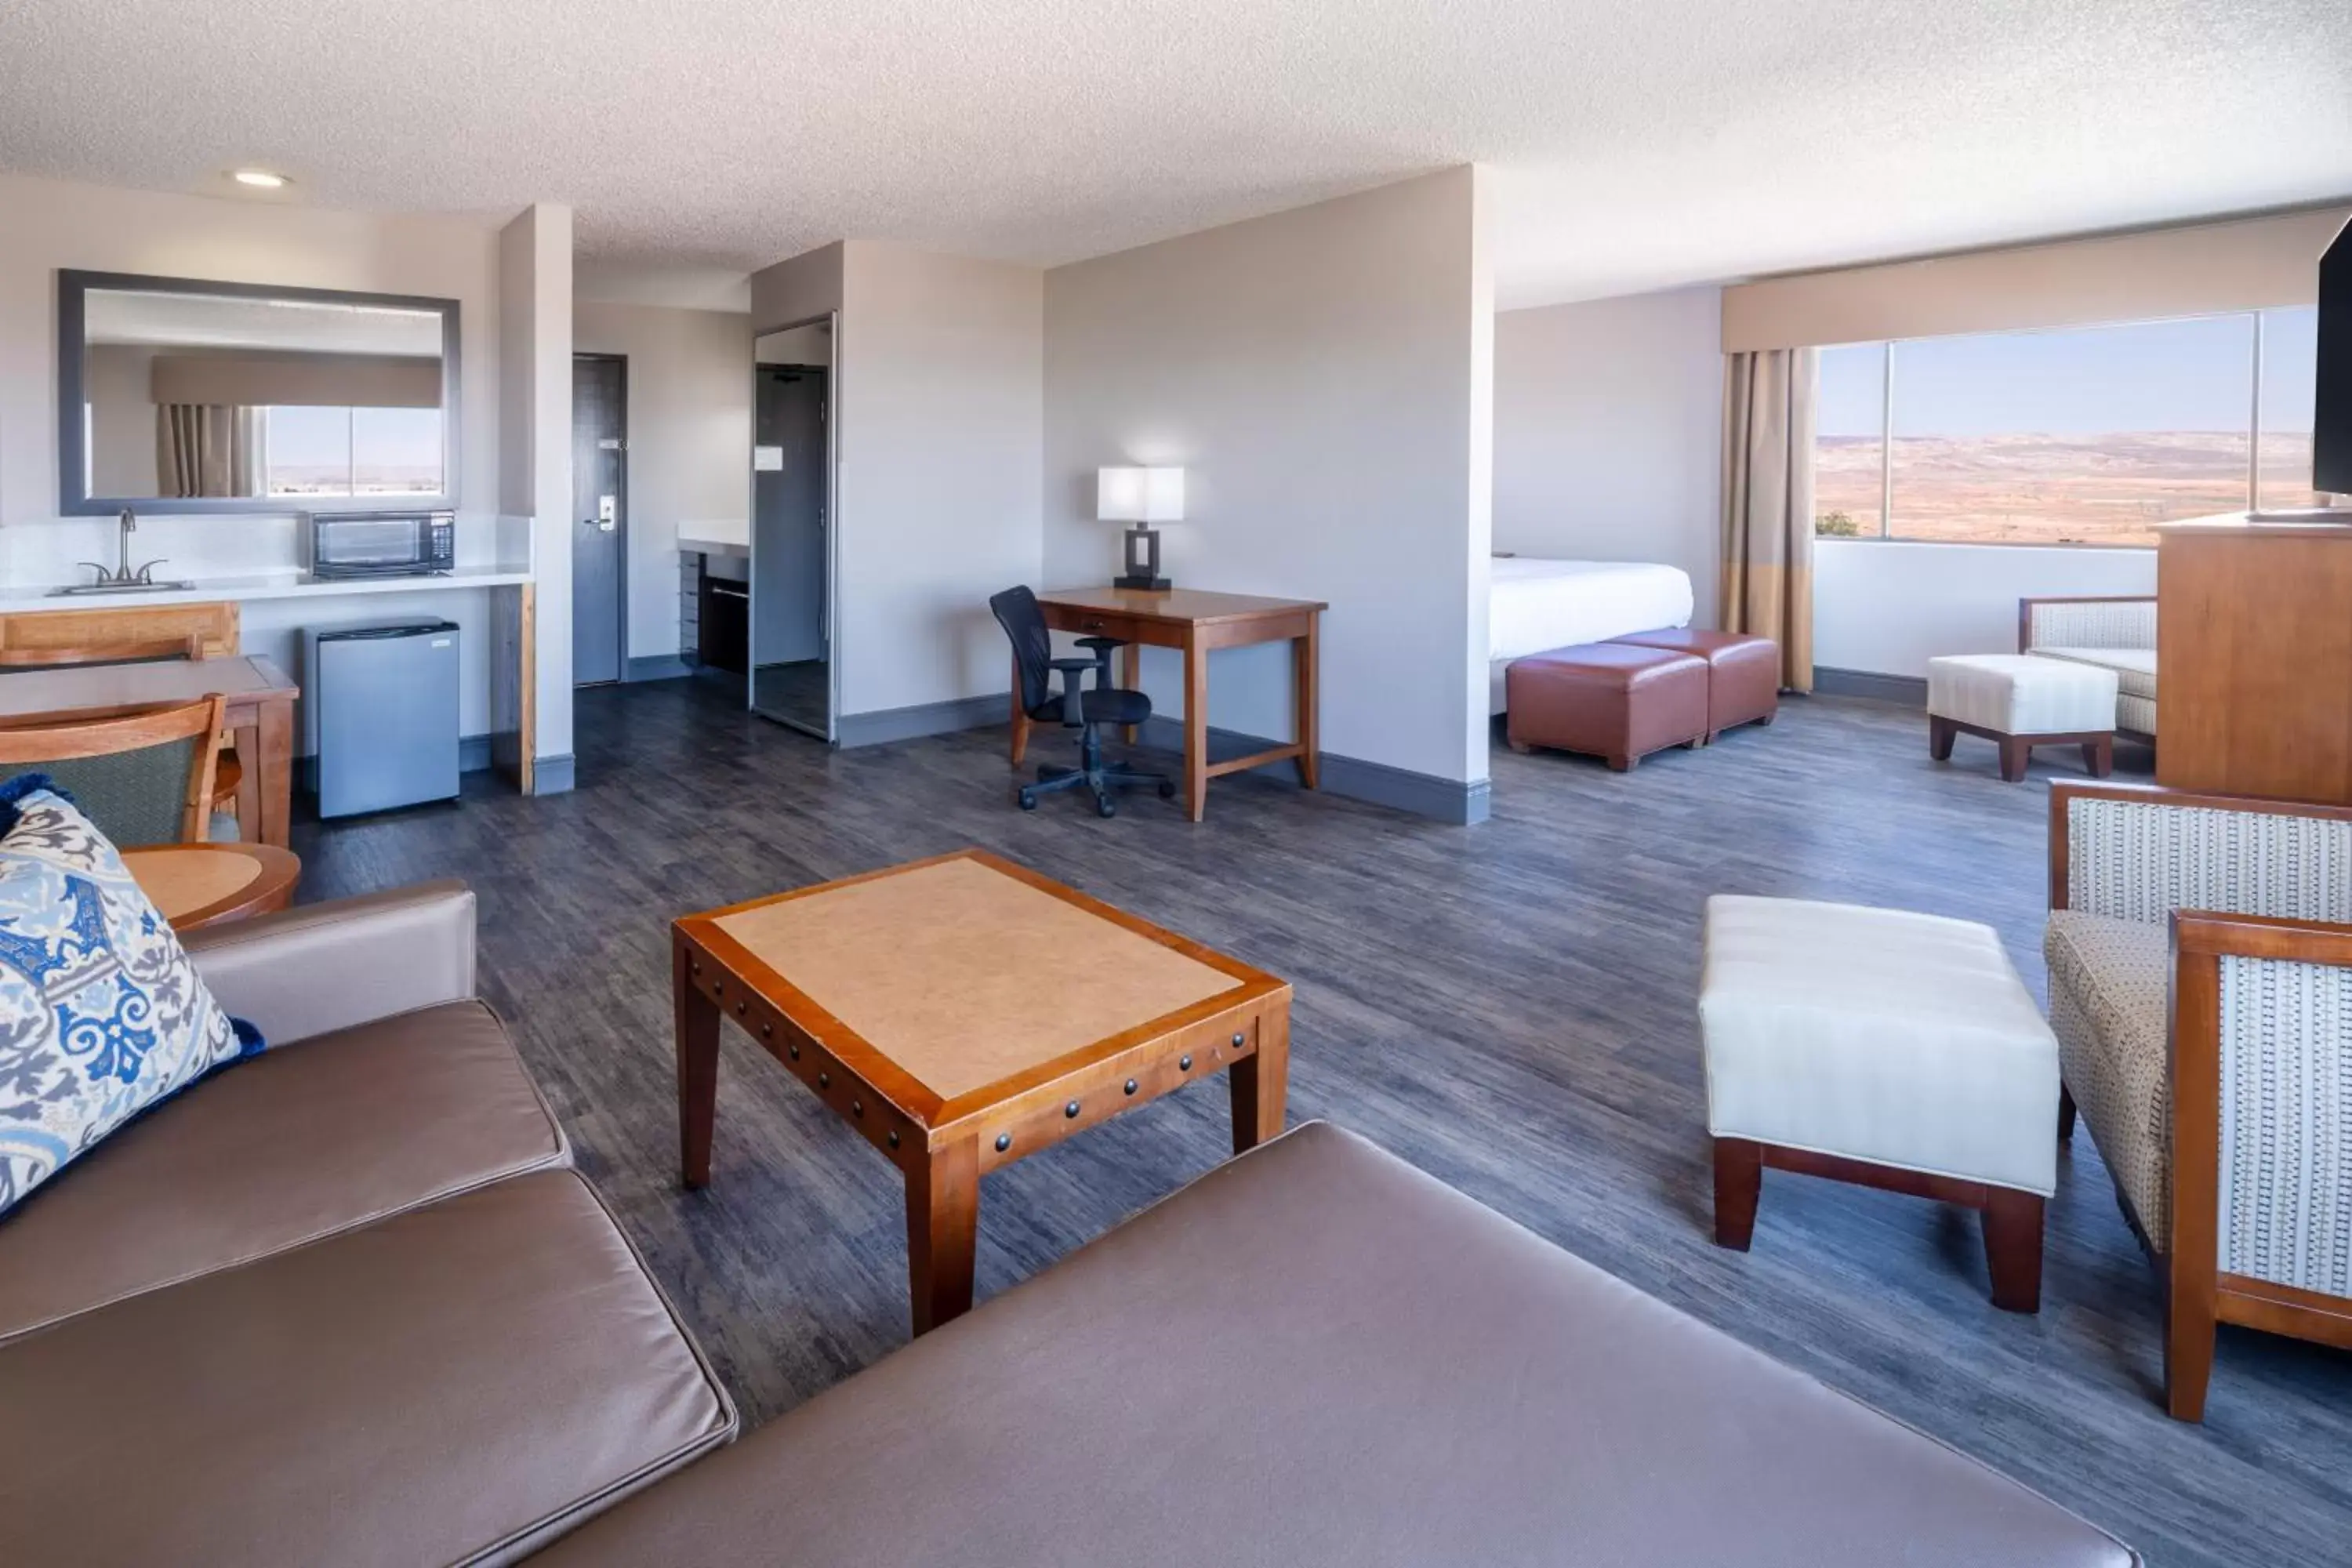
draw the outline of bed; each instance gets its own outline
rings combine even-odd
[[[1490,595],[1490,711],[1498,714],[1506,710],[1505,669],[1511,660],[1552,648],[1600,641],[1633,632],[1688,626],[1695,608],[1690,575],[1677,567],[1655,563],[1567,560],[1511,556],[1493,559]]]

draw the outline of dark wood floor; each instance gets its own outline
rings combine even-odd
[[[1495,818],[1477,829],[1449,828],[1249,777],[1218,783],[1203,826],[1148,797],[1107,823],[1069,799],[1026,816],[1010,807],[1000,730],[839,753],[733,709],[708,686],[681,680],[581,694],[576,794],[528,802],[478,776],[463,804],[296,832],[312,899],[446,874],[467,877],[482,894],[482,974],[598,1183],[756,1423],[888,1353],[908,1336],[900,1189],[892,1170],[738,1035],[726,1047],[713,1186],[694,1195],[677,1186],[667,921],[677,913],[977,843],[1295,981],[1291,1115],[1341,1121],[1622,1278],[2038,1488],[2132,1542],[2161,1567],[2352,1562],[2352,1356],[2225,1328],[2207,1424],[2185,1427],[2160,1415],[2158,1296],[2085,1136],[2062,1162],[2039,1317],[1991,1309],[1973,1217],[1916,1200],[1771,1174],[1750,1255],[1713,1247],[1695,997],[1701,902],[1712,891],[1823,897],[1906,907],[1991,922],[2040,988],[2044,791],[1997,783],[1990,747],[1965,740],[1949,767],[1929,764],[1917,716],[1863,703],[1816,699],[1701,753],[1667,752],[1623,777],[1575,759],[1494,752]],[[1229,1137],[1222,1083],[1163,1100],[986,1181],[978,1288],[996,1293],[1218,1162]]]

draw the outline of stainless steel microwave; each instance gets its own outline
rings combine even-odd
[[[307,517],[308,567],[315,577],[348,577],[440,574],[454,571],[454,514],[446,511],[383,511],[313,512]]]

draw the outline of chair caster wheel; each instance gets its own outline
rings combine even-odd
[[[1178,792],[1173,781],[1162,780],[1157,785],[1158,795],[1163,800],[1173,799]]]
[[[1115,801],[1106,795],[1098,797],[1096,802],[1096,808],[1099,817],[1109,818],[1116,816],[1117,807]]]
[[[1020,809],[1025,812],[1033,812],[1037,809],[1038,800],[1034,790],[1024,786],[1017,794],[1017,803]]]

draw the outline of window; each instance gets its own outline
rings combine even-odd
[[[1885,458],[1886,370],[1889,344],[1871,343],[1826,348],[1819,353],[1816,383],[1815,505],[1818,534],[1839,537],[1880,537],[1885,531]]]
[[[1982,334],[1838,346],[1819,351],[1816,400],[1816,531],[1818,535],[1990,543],[2152,546],[2159,522],[2268,507],[2319,504],[2308,489],[2316,310],[2288,310],[2064,330]]]
[[[2328,498],[2311,489],[2316,368],[2317,308],[2265,310],[2261,317],[2260,404],[2257,434],[2257,505],[2265,510],[2326,506]]]
[[[272,405],[266,410],[264,469],[270,496],[408,496],[437,494],[442,489],[442,416],[437,408]]]

